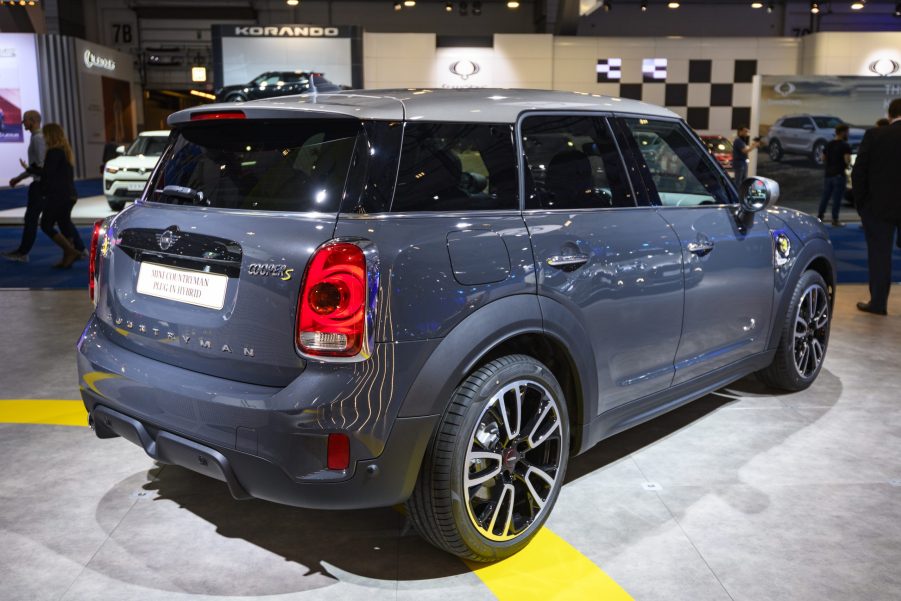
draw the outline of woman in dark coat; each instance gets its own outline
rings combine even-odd
[[[84,245],[71,219],[71,213],[77,198],[74,182],[74,155],[60,124],[48,123],[43,128],[43,133],[47,147],[43,168],[33,165],[28,167],[28,171],[41,176],[42,192],[44,196],[45,207],[41,219],[40,226],[43,232],[63,249],[63,257],[54,267],[69,268],[78,259],[83,256]],[[73,239],[75,246],[71,243],[69,238]],[[58,225],[60,231],[55,230]]]

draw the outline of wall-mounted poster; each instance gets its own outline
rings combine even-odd
[[[27,110],[40,110],[37,61],[34,34],[14,34],[0,33],[0,186],[6,186],[11,178],[22,172],[18,159],[27,159],[27,150],[30,134],[24,131],[22,125],[22,115]]]
[[[757,174],[774,179],[781,184],[783,198],[790,200],[819,199],[823,189],[823,170],[821,154],[825,144],[834,138],[836,125],[843,123],[849,125],[849,143],[855,152],[866,130],[875,126],[877,120],[886,117],[888,104],[894,98],[901,97],[901,77],[773,76],[762,76],[760,82],[760,100],[758,113],[759,133],[763,146],[757,157]]]

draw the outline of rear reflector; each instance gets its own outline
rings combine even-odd
[[[95,301],[95,286],[97,273],[96,269],[97,249],[99,237],[104,221],[105,220],[97,220],[94,225],[90,246],[89,261],[89,293],[91,301]]]
[[[327,458],[327,467],[331,470],[344,470],[348,468],[350,460],[349,438],[344,434],[339,434],[333,433],[328,435]]]
[[[191,115],[191,121],[208,120],[239,119],[245,119],[247,115],[242,111],[218,111],[214,112],[196,112]]]

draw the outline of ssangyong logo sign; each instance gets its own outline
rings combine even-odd
[[[774,91],[780,95],[784,97],[788,96],[795,92],[796,88],[794,84],[790,82],[782,82],[774,86]]]
[[[339,37],[340,33],[338,27],[304,26],[235,26],[233,35],[238,36],[267,37]]]
[[[116,68],[116,63],[113,59],[99,56],[93,53],[90,49],[85,49],[83,56],[83,61],[86,67],[89,69],[97,68],[110,71],[114,71]]]
[[[450,72],[460,77],[465,81],[470,77],[478,73],[481,69],[478,63],[468,60],[460,60],[452,63],[449,68]]]

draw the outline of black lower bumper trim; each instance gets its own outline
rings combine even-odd
[[[171,433],[160,431],[154,439],[142,423],[113,409],[98,405],[94,409],[92,415],[94,425],[98,435],[102,438],[118,435],[143,448],[149,456],[161,462],[180,466],[226,483],[232,496],[236,499],[243,500],[253,498],[243,488],[236,477],[227,458],[216,450]]]

